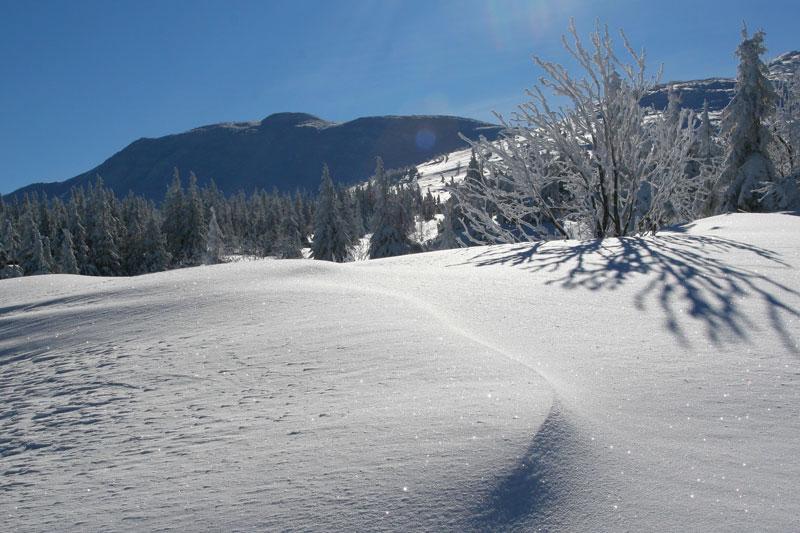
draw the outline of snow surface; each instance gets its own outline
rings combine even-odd
[[[125,278],[90,278],[57,274],[0,281],[0,473],[0,529],[11,531],[72,530],[330,530],[797,531],[800,508],[800,218],[789,215],[738,214],[711,218],[650,238],[481,247],[343,264],[300,260],[250,261]]]
[[[428,190],[442,201],[446,201],[451,194],[446,189],[452,179],[457,184],[465,178],[471,156],[471,147],[440,156],[416,167],[421,175],[418,179],[418,183],[424,196]]]

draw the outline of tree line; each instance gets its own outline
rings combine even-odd
[[[771,211],[800,208],[800,71],[776,84],[769,80],[763,60],[765,33],[742,31],[735,94],[721,115],[718,127],[711,121],[707,105],[700,114],[681,108],[680,94],[672,88],[664,112],[641,106],[642,98],[656,87],[659,75],[647,76],[644,55],[635,51],[621,31],[627,61],[621,59],[607,28],[598,25],[591,37],[591,48],[586,48],[572,24],[564,45],[585,74],[580,79],[558,64],[534,58],[545,75],[510,121],[496,115],[505,128],[498,141],[469,141],[473,151],[463,182],[449,184],[450,198],[444,202],[419,188],[417,168],[387,171],[379,157],[371,180],[353,187],[336,186],[326,165],[322,170],[318,194],[255,191],[225,197],[212,182],[200,188],[193,173],[185,184],[176,170],[161,205],[134,194],[120,199],[98,179],[93,185],[73,189],[67,198],[47,198],[32,194],[5,203],[0,196],[0,277],[53,273],[111,276],[144,274],[174,268],[221,262],[234,255],[290,259],[302,257],[304,248],[313,259],[341,262],[353,259],[360,248],[372,259],[432,249],[555,238],[603,238],[655,232],[664,226],[731,211]],[[414,224],[438,219],[438,236],[428,243],[413,237]]]
[[[6,202],[0,196],[0,277],[56,273],[111,276],[137,275],[190,266],[218,263],[233,255],[289,259],[302,257],[303,248],[310,248],[311,258],[341,262],[350,259],[354,246],[369,233],[376,235],[370,248],[370,257],[383,257],[423,249],[409,238],[415,218],[430,220],[442,209],[438,199],[428,192],[424,197],[416,181],[416,167],[386,173],[379,157],[375,177],[367,183],[353,187],[335,186],[327,167],[323,168],[319,194],[315,197],[300,191],[290,194],[257,190],[248,195],[242,192],[229,197],[224,196],[212,181],[200,188],[193,173],[185,182],[176,170],[160,206],[141,196],[130,194],[121,199],[98,178],[87,187],[74,187],[67,198],[48,198],[34,193]]]

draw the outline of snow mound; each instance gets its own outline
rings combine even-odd
[[[0,281],[0,383],[5,407],[0,418],[1,514],[9,530],[144,530],[191,527],[215,530],[617,530],[792,531],[800,509],[798,440],[800,436],[800,217],[739,214],[709,218],[650,237],[483,247],[342,264],[298,260],[245,262],[116,279],[56,275]]]

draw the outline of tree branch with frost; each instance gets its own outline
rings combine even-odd
[[[526,91],[530,100],[520,105],[510,121],[496,114],[504,129],[498,142],[489,142],[483,138],[470,143],[483,163],[484,172],[481,179],[454,188],[453,193],[461,206],[470,240],[474,242],[510,242],[539,239],[548,234],[568,235],[567,226],[576,225],[590,228],[593,237],[620,236],[636,231],[650,231],[693,213],[700,181],[687,172],[695,139],[694,117],[687,113],[680,114],[677,123],[656,116],[640,106],[640,101],[657,83],[660,73],[653,77],[646,76],[645,54],[634,51],[624,34],[620,32],[629,59],[627,63],[620,60],[607,27],[597,24],[591,36],[591,49],[586,49],[572,22],[569,28],[570,39],[562,39],[565,48],[582,68],[583,77],[575,78],[561,65],[534,56],[534,61],[544,73],[538,85]],[[552,107],[551,96],[565,99],[568,105]]]

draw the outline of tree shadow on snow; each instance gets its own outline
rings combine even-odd
[[[628,237],[604,241],[596,240],[579,243],[562,243],[555,241],[533,244],[511,250],[493,248],[474,257],[467,263],[479,266],[510,265],[533,272],[550,273],[545,284],[559,284],[566,288],[584,288],[594,291],[616,289],[640,275],[649,277],[650,281],[635,293],[635,304],[638,309],[645,309],[648,297],[655,296],[664,315],[665,326],[685,346],[689,345],[682,317],[686,315],[705,324],[706,337],[715,345],[726,341],[747,340],[757,326],[742,308],[743,300],[758,299],[763,303],[769,324],[790,352],[800,354],[797,344],[784,321],[784,315],[800,319],[800,311],[785,302],[787,296],[800,297],[799,292],[771,278],[768,272],[778,268],[793,268],[771,250],[726,238],[670,232],[651,237]],[[735,254],[759,261],[759,265],[751,268],[732,266],[726,259],[726,254]]]

